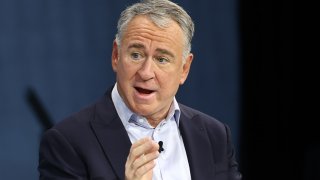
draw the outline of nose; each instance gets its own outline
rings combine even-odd
[[[142,63],[140,68],[137,73],[138,73],[138,74],[142,80],[146,81],[154,78],[155,76],[154,69],[153,65],[154,66],[152,59],[153,58],[149,58],[147,59]]]

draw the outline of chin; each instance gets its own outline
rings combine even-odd
[[[151,108],[150,109],[150,105],[137,105],[133,110],[134,112],[142,116],[147,116],[153,113],[150,112],[153,112]]]

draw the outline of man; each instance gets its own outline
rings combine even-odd
[[[46,132],[41,143],[39,165],[40,179],[114,179],[137,180],[147,179],[182,180],[223,180],[227,179],[234,180],[241,179],[230,138],[230,130],[226,125],[209,116],[176,102],[175,96],[180,85],[184,83],[187,78],[193,57],[190,52],[194,26],[192,21],[188,14],[178,5],[166,0],[150,0],[134,4],[122,12],[118,24],[118,32],[113,43],[112,58],[112,67],[116,74],[116,84],[97,102],[65,119]]]

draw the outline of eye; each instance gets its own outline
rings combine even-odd
[[[132,52],[134,53],[130,53],[132,54],[130,55],[133,60],[138,60],[142,58],[142,55],[138,52]]]
[[[168,58],[164,57],[157,57],[156,59],[160,64],[164,64],[170,62],[170,60]]]

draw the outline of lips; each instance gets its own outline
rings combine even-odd
[[[136,90],[141,94],[150,94],[154,92],[153,90],[146,89],[138,87],[135,87]]]

